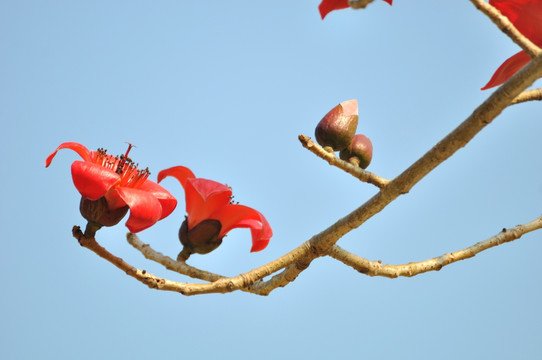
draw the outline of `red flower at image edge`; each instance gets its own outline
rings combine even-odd
[[[114,157],[108,154],[104,150],[90,151],[84,146],[75,142],[67,142],[62,144],[47,157],[45,164],[47,168],[59,150],[64,149],[70,149],[78,153],[84,161],[73,161],[71,168],[73,183],[83,198],[81,208],[82,214],[90,221],[83,213],[83,203],[85,199],[96,201],[105,198],[107,213],[122,209],[130,208],[130,215],[126,225],[131,232],[135,233],[144,230],[167,216],[175,209],[177,201],[168,191],[156,183],[147,179],[150,173],[147,169],[139,171],[127,156],[131,146],[125,155],[120,157]],[[98,225],[109,226],[116,224],[124,217],[126,210],[119,217],[110,223],[98,223]]]
[[[530,39],[535,44],[540,47],[542,46],[542,0],[490,0],[489,3],[496,8],[511,21],[516,28],[526,37]],[[502,84],[515,74],[528,63],[532,60],[526,52],[520,51],[505,61],[496,71],[488,83],[481,90],[485,90]]]
[[[252,244],[251,252],[259,251],[266,248],[273,234],[270,226],[265,217],[258,211],[249,207],[232,203],[232,191],[228,186],[208,179],[196,178],[191,170],[181,165],[160,171],[158,175],[158,183],[168,176],[176,178],[184,188],[185,192],[187,219],[187,232],[195,230],[198,225],[211,221],[218,222],[214,237],[219,241],[212,249],[207,248],[200,252],[196,250],[192,252],[207,253],[220,245],[222,238],[231,230],[235,228],[251,228]]]
[[[323,0],[319,6],[319,11],[321,15],[322,19],[324,19],[327,14],[332,11],[337,10],[344,9],[349,7],[348,0]],[[392,0],[383,0],[386,2],[391,5],[392,5]]]

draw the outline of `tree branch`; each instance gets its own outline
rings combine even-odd
[[[163,265],[166,269],[194,278],[211,282],[224,278],[224,276],[198,269],[189,265],[184,262],[177,261],[155,250],[148,244],[142,242],[135,233],[127,233],[127,240],[129,244],[142,253],[145,258]]]
[[[511,229],[503,229],[499,234],[461,250],[423,261],[400,265],[384,265],[379,261],[372,261],[358,256],[347,251],[336,245],[331,248],[328,255],[338,260],[364,274],[370,276],[379,276],[391,278],[396,278],[400,276],[411,277],[430,271],[438,271],[443,267],[458,261],[470,258],[481,252],[493,247],[519,239],[523,235],[532,231],[542,228],[542,217],[538,218],[525,224],[517,226]]]
[[[155,250],[148,244],[143,243],[138,236],[132,233],[127,233],[127,242],[137,250],[140,251],[145,258],[156,262],[162,265],[167,269],[190,277],[211,282],[219,280],[232,280],[230,278],[195,268],[183,262],[176,261],[169,257]],[[278,287],[282,287],[294,280],[298,273],[306,268],[299,268],[299,264],[291,264],[286,267],[287,272],[285,275],[274,277],[267,281],[262,281],[264,276],[253,281],[248,279],[247,282],[252,282],[252,284],[238,289],[258,295],[267,295],[273,290]],[[281,269],[283,268],[278,268],[275,272]]]
[[[515,97],[542,75],[542,56],[538,56],[499,88],[485,101],[461,124],[400,175],[391,181],[374,196],[361,206],[323,231],[293,250],[274,261],[245,273],[229,278],[219,278],[208,284],[181,283],[161,278],[134,267],[110,253],[98,244],[93,238],[87,239],[78,227],[74,227],[73,233],[81,245],[89,249],[139,281],[152,288],[169,291],[175,291],[185,295],[191,295],[211,293],[225,293],[253,286],[252,290],[256,293],[267,294],[273,289],[290,283],[318,257],[326,255],[328,251],[342,236],[361,225],[367,220],[379,212],[400,195],[406,193],[427,174],[465,145],[508,106]],[[267,282],[255,283],[283,268],[286,268]]]
[[[502,13],[490,4],[482,0],[470,0],[473,5],[491,19],[492,22],[514,42],[519,46],[532,58],[533,58],[540,54],[542,50],[529,39],[521,34],[506,16],[502,15]]]
[[[322,147],[315,143],[308,137],[304,135],[299,135],[298,137],[303,146],[319,157],[328,162],[330,165],[335,166],[364,182],[372,184],[380,188],[386,186],[390,181],[375,174],[353,165],[346,161],[344,161],[337,157],[334,153],[326,151]]]
[[[164,291],[178,292],[185,295],[190,295],[208,293],[225,293],[242,289],[255,282],[250,276],[246,276],[242,274],[232,278],[219,278],[208,284],[181,283],[156,276],[143,270],[141,270],[129,264],[122,259],[114,255],[98,244],[94,238],[85,237],[79,226],[74,226],[72,230],[72,234],[78,241],[80,245],[90,250],[96,254],[114,265],[125,273],[151,288]],[[213,278],[213,274],[196,269],[195,273],[201,274],[204,273]],[[260,291],[251,291],[248,289],[243,289],[260,295]],[[261,295],[267,295],[269,292],[262,291]],[[270,266],[265,266],[261,268],[267,268]]]
[[[510,103],[521,92],[542,75],[542,55],[534,59],[500,87],[486,100],[461,124],[401,174],[391,181],[374,196],[361,206],[320,233],[312,237],[308,243],[303,243],[296,251],[303,247],[309,246],[307,251],[297,253],[297,258],[294,263],[280,273],[273,277],[275,282],[284,286],[308,266],[312,260],[323,255],[343,236],[350,231],[360,226],[366,221],[383,209],[400,195],[406,193],[419,181],[440,164],[450,157],[459,149],[464,146],[479,132],[496,118]]]
[[[531,90],[525,91],[521,93],[515,98],[514,99],[511,104],[516,104],[529,101],[542,101],[542,88],[539,88]]]
[[[136,234],[128,233],[127,236],[127,240],[129,244],[142,253],[145,258],[156,262],[162,265],[167,269],[190,277],[210,282],[216,281],[220,279],[228,279],[225,276],[198,269],[183,262],[177,261],[155,250],[148,244],[143,243]],[[240,290],[260,295],[267,295],[269,292],[269,284],[263,282],[258,279],[254,283],[254,284],[245,288],[240,288]]]
[[[79,226],[74,226],[72,230],[73,235],[78,241],[80,245],[92,251],[102,258],[108,261],[123,271],[128,275],[145,284],[150,288],[162,290],[183,292],[184,284],[178,283],[158,277],[143,270],[138,269],[127,263],[123,259],[116,256],[107,251],[107,250],[98,244],[94,238],[88,237],[90,238],[85,237]]]

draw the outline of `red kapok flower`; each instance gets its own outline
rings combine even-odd
[[[332,11],[337,10],[348,8],[349,6],[348,0],[323,0],[319,6],[319,11],[321,15],[322,19],[324,19],[327,14]],[[392,0],[383,0],[386,2],[391,5],[392,5]]]
[[[196,178],[191,170],[181,165],[160,171],[158,175],[158,182],[169,176],[175,177],[181,184],[185,191],[187,217],[183,223],[179,232],[179,237],[184,247],[179,257],[186,260],[191,253],[205,254],[217,248],[221,243],[224,236],[231,230],[235,228],[251,228],[252,244],[251,252],[263,250],[267,246],[272,235],[272,229],[263,215],[256,210],[249,207],[232,203],[232,192],[230,187],[217,182],[201,178]]]
[[[496,8],[511,21],[520,32],[538,46],[542,46],[542,0],[490,0],[489,3]],[[488,83],[481,90],[485,90],[502,84],[510,78],[522,68],[531,60],[527,53],[520,51],[505,61],[496,71]]]
[[[82,157],[83,161],[76,161],[72,163],[71,168],[73,182],[82,197],[80,209],[83,216],[98,229],[102,226],[111,226],[116,224],[124,217],[129,207],[130,215],[126,225],[130,231],[134,233],[144,230],[167,216],[175,209],[177,201],[169,192],[155,182],[148,180],[149,173],[148,169],[138,170],[136,165],[127,157],[132,145],[130,145],[126,154],[119,157],[113,157],[104,150],[90,151],[83,145],[73,142],[67,142],[62,144],[47,157],[45,164],[47,168],[59,150],[64,149],[70,149],[76,152]]]

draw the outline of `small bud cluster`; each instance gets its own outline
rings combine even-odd
[[[332,151],[340,151],[340,158],[364,169],[369,165],[372,159],[373,148],[370,139],[364,135],[360,134],[355,135],[358,123],[358,109],[357,102],[354,98],[353,100],[345,101],[335,107],[327,113],[317,125],[315,132],[317,142],[327,150]]]

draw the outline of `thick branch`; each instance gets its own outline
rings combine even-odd
[[[327,161],[331,165],[335,166],[352,175],[360,180],[374,185],[380,188],[384,187],[390,181],[375,174],[355,166],[346,161],[339,159],[334,153],[326,151],[322,147],[315,143],[308,137],[304,135],[299,135],[299,139],[303,146],[319,157]]]
[[[396,278],[400,276],[409,277],[415,276],[430,271],[438,271],[443,267],[458,261],[470,258],[483,251],[496,246],[519,239],[523,235],[529,232],[542,228],[542,216],[532,221],[523,225],[519,225],[511,229],[503,229],[499,234],[461,250],[423,261],[400,265],[384,265],[377,261],[371,261],[351,253],[336,245],[331,248],[328,254],[332,257],[355,269],[361,273],[371,276],[381,276],[391,278]]]
[[[479,132],[502,112],[518,94],[533,83],[538,77],[542,76],[542,56],[538,56],[499,88],[485,101],[461,124],[406,170],[392,181],[378,193],[361,206],[320,233],[310,239],[308,245],[309,249],[296,262],[297,266],[292,265],[273,277],[275,282],[283,286],[287,284],[289,279],[294,278],[317,257],[322,256],[345,234],[361,225],[367,220],[379,212],[400,195],[408,192],[415,184],[436,167],[451,156],[459,149],[464,146]],[[305,247],[308,243],[304,243],[300,246]]]
[[[400,195],[406,193],[419,181],[431,171],[451,156],[458,150],[466,145],[471,139],[501,113],[519,93],[532,84],[542,73],[542,56],[538,56],[498,89],[483,103],[461,124],[401,174],[391,181],[378,193],[357,209],[321,233],[312,238],[311,242],[317,249],[316,254],[322,254],[341,237],[351,230],[359,226],[368,219],[380,211],[388,204]]]
[[[538,89],[528,90],[521,93],[515,98],[514,99],[511,104],[516,104],[529,101],[542,101],[542,88],[536,88]]]
[[[470,0],[477,9],[481,11],[490,18],[492,22],[514,42],[519,46],[532,58],[540,54],[542,50],[527,38],[520,33],[507,17],[501,14],[496,8],[482,0]]]

